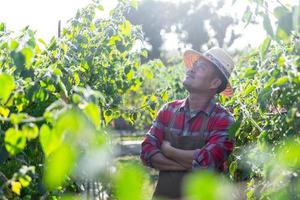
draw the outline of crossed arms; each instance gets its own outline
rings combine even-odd
[[[161,152],[163,153],[157,153],[151,157],[151,160],[153,167],[159,170],[166,170],[170,171],[177,170],[175,171],[187,170],[191,170],[192,168],[192,163],[194,156],[195,150],[183,150],[172,147],[168,141],[163,141],[162,145],[161,146]]]
[[[193,150],[184,150],[176,148],[171,146],[169,142],[164,141],[162,137],[157,138],[149,133],[147,135],[144,140],[142,144],[141,159],[145,165],[152,167],[158,170],[176,171],[196,169],[199,168],[208,168],[218,170],[222,168],[223,164],[229,155],[232,151],[233,147],[233,141],[229,139],[227,130],[215,130],[211,131],[210,135],[204,146],[202,148]],[[163,142],[159,142],[160,139]]]
[[[144,165],[152,167],[159,170],[167,170],[172,171],[189,170],[197,168],[201,168],[220,169],[230,153],[232,152],[233,146],[233,140],[229,139],[228,132],[230,127],[234,121],[232,117],[228,116],[220,115],[220,117],[216,116],[212,123],[213,124],[209,131],[208,138],[206,138],[205,145],[201,148],[193,150],[184,150],[176,148],[171,146],[169,142],[164,141],[164,133],[163,128],[161,123],[156,121],[152,126],[146,136],[142,144],[142,149],[140,157],[144,164]]]

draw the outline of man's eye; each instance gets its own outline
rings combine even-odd
[[[205,66],[204,65],[199,63],[200,64],[197,64],[193,67],[196,69],[204,69]]]
[[[198,68],[205,69],[209,68],[208,67],[208,65],[207,64],[202,62],[203,63],[199,63],[198,66]]]
[[[197,69],[195,68],[200,68],[201,66],[201,64],[199,62],[195,62],[193,65],[194,68]]]

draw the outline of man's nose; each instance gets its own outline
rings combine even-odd
[[[186,73],[194,73],[194,68],[192,67],[188,69],[187,69]]]

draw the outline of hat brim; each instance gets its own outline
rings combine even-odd
[[[201,59],[207,60],[207,61],[211,62],[213,61],[209,61],[211,60],[199,52],[191,49],[190,50],[186,50],[184,53],[183,58],[185,66],[185,67],[190,68],[192,68],[194,62]],[[220,93],[221,95],[229,97],[232,97],[234,92],[232,87],[228,79],[225,74],[224,75],[228,82],[226,87],[225,90]],[[221,70],[220,71],[223,73]]]

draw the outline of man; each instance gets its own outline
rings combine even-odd
[[[154,197],[161,197],[171,199],[179,199],[182,195],[182,181],[185,175],[190,171],[200,169],[209,169],[217,171],[222,171],[223,165],[233,148],[233,142],[228,136],[228,130],[234,121],[233,116],[220,105],[214,102],[214,96],[219,93],[229,97],[234,93],[228,80],[234,64],[230,56],[222,48],[213,48],[202,54],[193,50],[187,50],[184,54],[184,63],[187,68],[186,76],[183,82],[184,86],[189,94],[187,98],[183,100],[176,100],[167,104],[160,110],[149,131],[146,135],[142,144],[141,159],[144,165],[155,168],[160,171],[157,185],[154,193]]]

